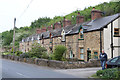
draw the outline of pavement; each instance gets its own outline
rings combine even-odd
[[[88,68],[71,69],[55,69],[47,67],[34,65],[35,64],[28,64],[23,62],[19,62],[5,59],[0,59],[1,62],[2,60],[2,78],[87,78],[91,76],[92,74],[96,73],[96,71],[101,69],[100,67]]]

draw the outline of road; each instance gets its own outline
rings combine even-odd
[[[53,69],[51,68],[38,66],[33,64],[29,64],[22,62],[18,62],[10,60],[2,59],[2,78],[87,78],[91,76],[93,74],[98,70],[102,68],[89,68],[73,69]]]

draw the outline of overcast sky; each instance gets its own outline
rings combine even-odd
[[[30,26],[31,22],[40,17],[48,17],[53,18],[55,16],[63,16],[72,12],[78,9],[81,10],[83,10],[85,7],[94,6],[101,3],[105,2],[109,2],[111,0],[0,0],[0,32],[2,32],[8,30],[13,29],[14,25],[14,19],[16,16],[16,27],[20,28],[18,27]],[[30,4],[28,8],[28,6],[29,2]]]

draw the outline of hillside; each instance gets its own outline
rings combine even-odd
[[[80,12],[81,15],[85,17],[85,21],[87,21],[91,20],[91,11],[93,7],[93,6],[90,6],[90,7],[83,9],[85,10],[78,11],[78,10],[71,13],[65,16],[56,16],[52,19],[48,18],[49,17],[39,18],[33,22],[32,21],[30,26],[20,27],[22,28],[16,28],[16,42],[15,44],[17,48],[19,44],[19,41],[23,40],[21,39],[27,37],[30,35],[35,33],[36,28],[44,27],[47,26],[45,27],[51,26],[49,25],[56,23],[54,22],[62,21],[63,19],[63,17],[72,21],[72,24],[75,24],[76,22],[76,17],[78,12]],[[96,9],[100,10],[104,12],[104,15],[102,16],[107,16],[115,14],[120,12],[120,2],[110,2],[108,3],[104,2],[104,3],[94,6]],[[2,45],[5,46],[12,46],[11,42],[12,44],[13,34],[13,30],[9,30],[11,31],[7,31],[0,33],[0,36],[3,40]]]

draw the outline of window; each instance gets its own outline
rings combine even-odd
[[[42,37],[44,37],[42,33],[41,37],[42,41],[42,44],[44,44],[44,38]]]
[[[114,28],[114,36],[120,36],[119,29],[120,28]]]
[[[23,42],[24,42],[23,38],[22,41]]]
[[[54,42],[53,41],[52,36],[51,32],[49,36],[50,36],[50,43]]]
[[[80,37],[81,38],[83,38],[83,29],[81,29],[80,34],[81,32]]]
[[[80,29],[79,36],[80,40],[82,38],[83,40],[83,29]]]
[[[65,41],[65,33],[64,28],[62,32],[61,31],[62,39],[61,39],[64,43]]]
[[[84,59],[84,54],[80,54],[80,59],[84,60],[82,59]]]
[[[98,52],[94,52],[94,59],[98,59]]]
[[[70,54],[70,58],[73,58],[73,53],[71,49]]]
[[[73,57],[75,57],[75,54],[73,54]]]
[[[29,41],[28,40],[27,45],[29,45]]]
[[[29,52],[29,47],[28,50]]]
[[[80,53],[84,53],[84,49],[82,48],[80,48]]]
[[[37,38],[38,42],[39,44],[40,42],[40,38],[39,34]]]
[[[34,40],[33,36],[31,40],[34,41]]]
[[[84,58],[84,48],[80,48],[80,59],[83,60]]]

